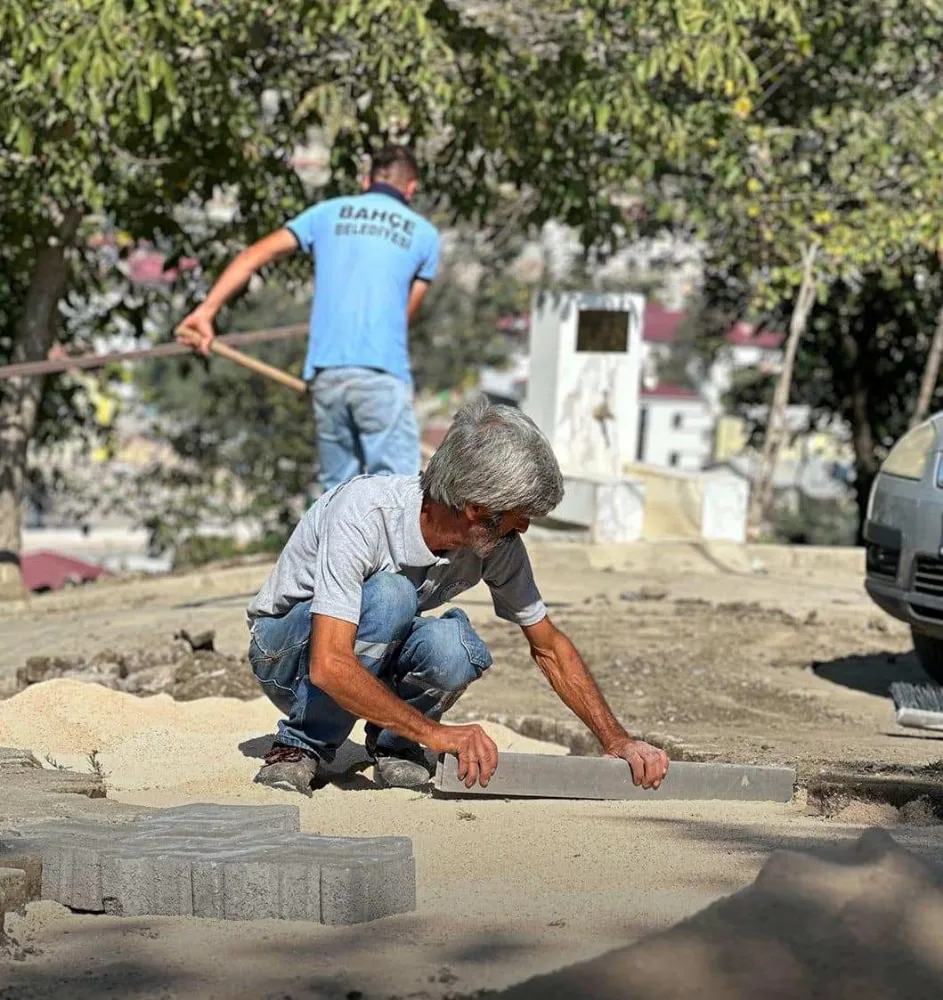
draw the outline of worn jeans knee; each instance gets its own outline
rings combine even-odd
[[[249,656],[253,670],[265,693],[286,717],[278,725],[278,738],[281,742],[313,751],[326,760],[332,760],[335,750],[349,734],[356,719],[311,682],[309,674],[311,618],[311,601],[297,605],[282,617],[258,619],[253,625]],[[416,587],[405,578],[391,573],[378,573],[367,580],[362,589],[361,618],[355,637],[355,653],[366,670],[378,676],[388,669],[412,627],[417,606]]]
[[[287,714],[294,700],[294,693],[300,671],[306,670],[309,657],[311,623],[310,600],[295,605],[286,615],[278,617],[261,617],[254,622],[251,633],[248,656],[253,672],[263,691],[278,708]]]
[[[493,662],[487,646],[474,630],[466,614],[461,609],[451,609],[438,619],[417,619],[408,639],[404,643],[398,660],[397,673],[407,679],[441,691],[461,692],[482,675]]]

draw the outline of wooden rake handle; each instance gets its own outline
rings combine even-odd
[[[258,360],[214,338],[210,347],[213,353],[239,364],[246,368],[280,383],[300,393],[306,393],[309,389],[305,382],[280,369]],[[181,337],[196,348],[197,340],[189,329],[181,327],[176,331]],[[427,461],[436,450],[424,442],[420,444],[420,452],[423,459]]]
[[[296,391],[303,394],[308,391],[307,384],[302,380],[297,378],[282,370],[248,355],[222,342],[217,338],[213,338],[210,347],[211,352],[219,356],[227,359]],[[196,339],[187,328],[181,327],[177,329],[177,334],[195,347]]]

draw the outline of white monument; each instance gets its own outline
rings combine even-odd
[[[749,484],[728,475],[638,465],[639,393],[642,370],[643,297],[634,293],[539,292],[533,295],[530,331],[530,370],[524,408],[548,438],[560,462],[565,482],[565,498],[551,516],[554,520],[586,527],[595,542],[616,543],[666,537],[666,522],[671,536],[716,541],[743,542]],[[679,504],[676,479],[688,481],[701,499],[693,521],[666,516],[665,505]],[[646,490],[650,509],[646,524]]]
[[[539,291],[533,296],[530,332],[530,373],[523,407],[550,440],[564,473],[567,494],[553,517],[589,527],[595,541],[636,541],[642,534],[645,490],[637,483],[623,477],[622,468],[636,460],[638,432],[638,396],[641,370],[644,297],[634,294]]]

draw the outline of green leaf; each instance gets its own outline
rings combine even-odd
[[[171,116],[165,112],[156,116],[153,124],[154,132],[154,136],[157,143],[160,144],[164,141],[171,126],[172,122]]]
[[[139,120],[145,124],[150,122],[152,110],[152,106],[151,93],[144,81],[138,78],[136,85],[137,112]]]
[[[606,132],[611,112],[610,106],[603,104],[596,108],[596,127],[599,132],[604,133]]]
[[[695,66],[695,81],[697,86],[703,86],[709,75],[714,64],[714,52],[711,46],[704,45],[699,52]]]
[[[16,148],[22,157],[27,158],[32,156],[34,148],[35,135],[29,124],[21,120],[18,124],[15,135]]]

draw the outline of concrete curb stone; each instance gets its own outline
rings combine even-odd
[[[29,880],[26,871],[14,868],[0,868],[0,940],[2,940],[4,923],[6,913],[22,910],[27,902],[37,898],[30,890]]]

